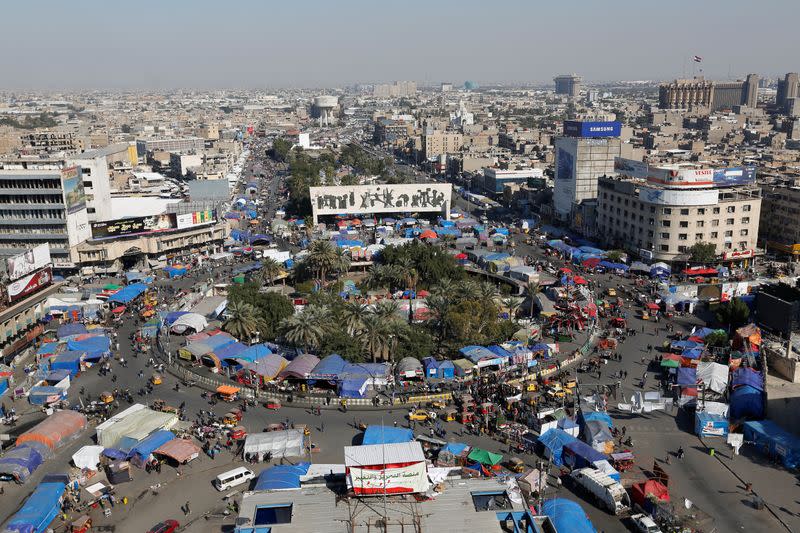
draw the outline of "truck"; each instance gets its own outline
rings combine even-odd
[[[624,487],[618,482],[614,480],[607,474],[588,467],[574,470],[570,475],[575,484],[592,496],[596,505],[615,515],[619,515],[627,511],[630,507],[630,499]]]

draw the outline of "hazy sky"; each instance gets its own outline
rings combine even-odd
[[[720,79],[752,72],[768,75],[800,70],[798,19],[800,0],[493,0],[280,0],[132,0],[29,0],[3,2],[0,36],[0,88],[68,89],[79,88],[120,88],[332,86],[353,83],[409,79],[426,82],[475,80],[481,82],[543,82],[558,74],[576,72],[588,80],[664,79],[693,73],[693,68],[702,68],[707,76]],[[694,53],[705,59],[698,67],[690,62]]]

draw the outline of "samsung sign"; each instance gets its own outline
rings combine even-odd
[[[597,122],[573,121],[564,121],[564,135],[574,137],[619,137],[621,133],[621,123],[617,121]]]

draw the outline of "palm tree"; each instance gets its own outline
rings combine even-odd
[[[385,287],[387,279],[387,266],[378,264],[373,264],[369,270],[365,282],[368,287],[375,289]]]
[[[457,286],[455,292],[456,296],[459,300],[476,301],[481,297],[481,292],[479,284],[473,280],[469,279],[460,282]]]
[[[371,313],[383,321],[389,321],[397,319],[397,314],[399,310],[399,305],[396,301],[384,299],[376,303]]]
[[[452,302],[449,295],[441,294],[431,294],[426,300],[430,318],[436,331],[437,343],[437,349],[440,349],[446,333],[447,323],[447,316],[451,306]]]
[[[309,306],[304,311],[286,319],[281,324],[284,338],[290,343],[295,345],[304,347],[306,351],[310,351],[319,347],[325,335],[327,326],[328,313],[326,309]]]
[[[342,323],[346,328],[349,335],[354,336],[362,329],[364,320],[370,312],[368,305],[353,301],[354,302],[346,302],[343,306],[340,315]]]
[[[482,282],[479,286],[480,300],[484,302],[494,302],[500,295],[498,287],[492,283],[488,282]]]
[[[511,297],[504,298],[502,301],[503,306],[507,309],[509,314],[509,318],[513,320],[516,316],[521,306],[522,302],[519,298],[514,297],[510,296]]]
[[[284,271],[280,263],[271,258],[267,258],[262,261],[262,266],[260,271],[260,275],[263,281],[273,285],[276,278],[281,275]]]
[[[260,323],[253,305],[237,300],[233,300],[228,304],[227,309],[228,318],[223,325],[223,330],[240,339],[247,339],[248,342],[258,331]]]
[[[343,249],[337,248],[335,252],[336,257],[333,266],[333,270],[340,274],[346,273],[349,271],[351,263],[351,258]]]
[[[534,306],[534,300],[535,296],[539,291],[540,285],[538,281],[530,281],[525,285],[525,290],[530,300],[529,318],[533,320]]]
[[[438,295],[450,297],[455,293],[458,283],[449,278],[443,278],[435,285],[431,287],[430,292],[433,295]]]
[[[309,254],[306,258],[311,269],[322,282],[325,282],[328,272],[335,269],[337,258],[336,248],[330,241],[322,240],[318,240],[312,242],[309,248]]]
[[[363,324],[363,328],[359,335],[364,353],[371,356],[373,362],[377,362],[378,358],[386,358],[388,354],[390,329],[387,322],[375,314],[370,314],[365,317]]]

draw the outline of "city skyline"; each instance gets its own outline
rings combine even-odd
[[[554,75],[575,72],[589,82],[620,80],[662,80],[699,74],[714,79],[738,78],[751,71],[767,77],[798,70],[793,55],[793,14],[800,14],[800,5],[783,0],[769,3],[773,9],[754,11],[744,1],[672,2],[669,10],[625,0],[607,4],[573,2],[554,5],[510,0],[488,10],[486,3],[443,1],[432,4],[415,1],[405,3],[401,12],[394,6],[353,1],[332,5],[316,0],[305,2],[303,11],[287,4],[263,5],[247,2],[223,6],[211,1],[158,3],[148,0],[138,3],[136,9],[89,0],[81,3],[83,8],[47,1],[6,6],[7,20],[36,21],[36,25],[18,24],[7,26],[0,38],[5,53],[0,59],[3,76],[0,89],[121,89],[325,87],[408,79],[424,84],[448,81],[459,84],[468,79],[481,82],[551,84]],[[744,13],[752,31],[740,29]],[[757,28],[769,28],[769,39],[762,38]],[[740,28],[725,39],[724,28]],[[702,64],[692,62],[693,55],[703,56]]]

